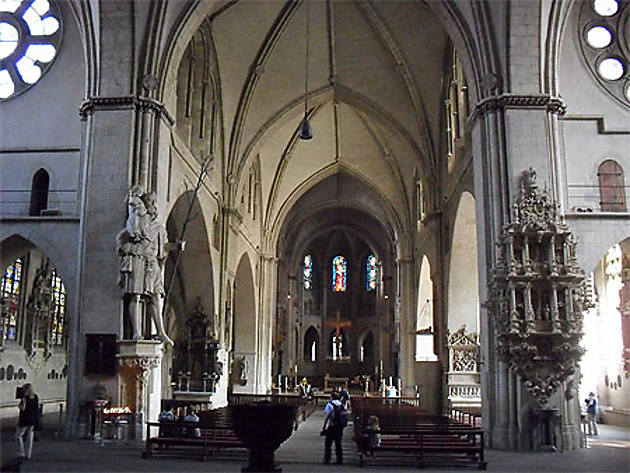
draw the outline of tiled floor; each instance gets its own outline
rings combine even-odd
[[[43,438],[34,445],[33,459],[22,464],[20,472],[172,472],[178,471],[193,472],[239,472],[246,461],[246,453],[242,452],[225,459],[215,459],[205,462],[188,458],[156,457],[145,460],[141,458],[141,450],[139,446],[111,443],[101,445],[91,441],[66,441],[54,436],[52,428],[44,432]],[[588,438],[590,448],[561,453],[521,453],[487,450],[488,471],[509,473],[542,472],[593,472],[612,473],[630,471],[630,429],[602,425],[599,437]],[[359,469],[357,462],[356,449],[351,439],[351,426],[346,431],[344,437],[344,450],[345,464],[341,466],[321,464],[323,457],[323,438],[319,436],[323,420],[322,413],[316,412],[276,451],[276,459],[286,473],[384,471],[412,471],[418,469],[412,466],[374,465]],[[15,445],[10,427],[6,422],[2,429],[2,440],[0,444],[0,452],[4,462],[14,457]],[[445,473],[452,470],[436,470]]]

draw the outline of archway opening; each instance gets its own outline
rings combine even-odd
[[[479,354],[479,317],[480,311],[478,278],[477,235],[475,205],[475,198],[468,192],[463,192],[460,198],[454,223],[449,265],[447,319],[448,339],[448,398],[452,406],[472,407],[479,408],[481,404],[480,379],[478,358]]]
[[[15,399],[15,388],[27,382],[32,384],[38,395],[44,413],[59,412],[59,404],[65,404],[67,396],[68,357],[67,353],[68,335],[68,319],[70,315],[69,296],[62,275],[48,255],[30,241],[18,236],[12,236],[0,244],[0,268],[2,276],[0,283],[0,349],[2,353],[2,364],[0,371],[0,413],[2,417],[15,415],[15,404],[9,400]],[[115,371],[115,360],[113,356],[99,365],[86,368],[109,373]]]
[[[606,424],[627,425],[625,410],[630,402],[630,384],[627,379],[630,375],[630,237],[610,247],[590,274],[587,282],[588,296],[593,306],[585,313],[583,322],[584,332],[582,343],[585,353],[580,364],[582,377],[580,386],[579,397],[582,410],[586,410],[585,400],[591,392],[596,394],[599,405],[599,417]]]
[[[207,223],[199,202],[192,192],[186,192],[175,201],[168,218],[166,227],[171,248],[165,267],[165,290],[167,294],[164,313],[167,332],[176,345],[168,349],[162,360],[162,372],[163,376],[162,393],[163,397],[184,396],[186,392],[200,392],[211,393],[215,391],[218,371],[215,361],[217,347],[219,340],[219,322],[215,313],[214,274]]]
[[[257,320],[255,300],[255,291],[253,273],[248,254],[243,254],[238,264],[234,284],[233,335],[233,352],[234,366],[238,366],[238,382],[232,382],[232,393],[256,393],[256,373],[258,360],[256,340],[257,334]],[[233,368],[233,376],[235,372]]]

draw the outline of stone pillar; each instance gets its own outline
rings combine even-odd
[[[130,427],[130,437],[138,441],[146,440],[146,432],[145,423],[149,421],[156,421],[160,411],[160,385],[161,375],[160,362],[162,355],[161,342],[150,340],[126,341],[118,341],[119,352],[117,356],[120,368],[118,377],[122,396],[121,401],[136,414],[134,427]]]
[[[416,314],[414,310],[414,290],[417,290],[417,282],[414,276],[414,266],[412,258],[400,259],[399,283],[400,291],[399,296],[401,301],[399,318],[400,322],[400,369],[399,374],[403,382],[403,388],[400,394],[406,396],[411,396],[415,394],[414,386],[415,382],[414,370],[415,358],[415,329],[414,322]]]
[[[273,338],[272,333],[275,328],[277,287],[277,260],[272,253],[267,253],[262,256],[259,272],[260,281],[259,288],[260,299],[259,310],[260,316],[258,353],[260,358],[257,384],[259,393],[264,393],[271,392],[272,378],[272,344]],[[288,304],[294,304],[291,299]]]

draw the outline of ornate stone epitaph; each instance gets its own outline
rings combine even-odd
[[[543,407],[561,383],[575,372],[583,352],[581,346],[583,312],[588,305],[583,269],[578,266],[576,258],[576,242],[568,227],[557,214],[557,207],[544,190],[540,190],[536,182],[536,172],[531,168],[523,174],[520,196],[513,205],[512,221],[504,226],[498,244],[499,254],[489,289],[490,297],[487,306],[494,319],[498,354],[523,381],[539,404]]]
[[[479,337],[477,333],[469,331],[465,324],[456,331],[448,335],[447,344],[449,351],[448,394],[451,405],[456,406],[462,406],[481,405],[481,398],[479,370]]]

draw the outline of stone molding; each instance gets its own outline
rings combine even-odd
[[[172,127],[175,123],[175,120],[161,101],[138,95],[131,95],[129,96],[95,97],[91,97],[83,102],[79,108],[79,115],[82,120],[86,119],[88,115],[100,110],[131,110],[145,112],[147,111],[155,113],[159,116],[164,118],[167,124]]]
[[[513,94],[499,94],[482,99],[475,107],[468,120],[472,125],[482,115],[502,109],[545,109],[550,112],[561,116],[566,113],[567,107],[564,101],[561,97],[544,94],[529,94],[525,95]]]
[[[161,351],[161,342],[154,340],[138,340],[136,341],[122,340],[117,341],[119,352],[116,356],[119,366],[137,370],[136,377],[137,381],[143,383],[147,381],[151,371],[160,365]]]

